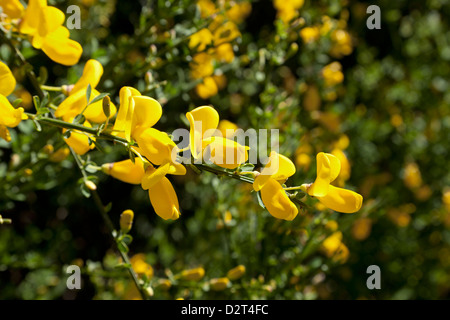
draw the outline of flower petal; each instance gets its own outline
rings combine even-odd
[[[190,144],[191,152],[194,158],[197,159],[202,150],[202,140],[210,137],[213,135],[213,131],[217,128],[219,121],[219,116],[216,110],[209,106],[203,106],[194,109],[190,112],[186,112],[186,116],[190,124]]]
[[[286,193],[283,189],[280,183],[273,179],[269,179],[265,184],[261,190],[261,197],[264,204],[271,215],[279,219],[282,219],[290,221],[294,219],[298,213],[298,210],[296,206],[289,198]]]
[[[121,181],[131,184],[139,185],[140,184],[145,173],[143,161],[140,158],[136,157],[134,163],[129,159],[113,163],[107,163],[102,166],[103,172]]]
[[[330,184],[328,193],[324,196],[317,196],[320,202],[327,207],[335,211],[345,213],[353,213],[359,211],[362,205],[363,197],[359,194],[353,191],[341,188],[334,187]]]
[[[70,92],[71,95],[80,90],[87,88],[88,84],[92,87],[90,88],[95,89],[98,84],[103,73],[103,67],[100,62],[94,59],[89,59],[86,63],[84,67],[82,76],[78,80],[75,84],[73,88]]]
[[[165,220],[171,219],[174,220],[178,219],[180,214],[179,207],[178,199],[175,191],[172,185],[169,180],[165,177],[164,177],[149,190],[149,197],[152,205],[155,211],[159,216]]]
[[[14,90],[16,85],[16,81],[11,71],[8,66],[4,63],[0,61],[0,94],[6,96],[10,95]]]

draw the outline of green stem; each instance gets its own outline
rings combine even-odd
[[[143,299],[146,300],[147,296],[145,291],[139,283],[139,279],[136,273],[132,267],[128,256],[126,252],[121,251],[117,243],[117,239],[116,235],[119,233],[115,229],[113,224],[107,213],[100,197],[96,190],[90,190],[90,192],[106,226],[107,226],[108,230],[114,241],[117,250],[120,254],[123,261],[126,265],[128,265],[127,269]],[[82,174],[84,179],[86,179],[87,175],[85,171],[79,155],[75,153],[71,147],[69,147],[70,150]]]
[[[42,90],[51,91],[61,92],[62,91],[62,87],[58,87],[45,85],[41,85],[40,87]]]
[[[95,135],[98,137],[108,140],[119,142],[124,145],[128,146],[129,142],[125,139],[112,135],[104,133],[99,133],[97,129],[93,128],[86,127],[78,124],[69,123],[58,119],[49,118],[45,117],[37,117],[35,120],[55,126],[67,129],[77,130]],[[193,163],[192,165],[201,171],[204,170],[214,174],[218,176],[224,176],[248,183],[253,185],[254,178],[249,177],[234,173],[210,166],[205,164]],[[292,201],[297,204],[303,208],[307,208],[306,204],[299,200],[300,199],[293,198]],[[35,117],[33,114],[26,114],[32,119]],[[300,185],[299,189],[303,188]]]

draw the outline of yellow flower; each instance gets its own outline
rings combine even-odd
[[[69,137],[64,139],[67,144],[72,148],[74,152],[80,155],[83,155],[89,151],[95,148],[95,143],[90,144],[88,139],[95,140],[95,138],[93,135],[83,132],[75,130],[72,130]],[[88,121],[85,121],[83,125],[90,128],[92,127]],[[74,120],[71,118],[67,121],[71,122]],[[64,134],[68,129],[63,129]]]
[[[122,232],[126,233],[130,231],[133,223],[134,216],[134,212],[131,210],[126,210],[124,211],[123,211],[120,217],[120,227]]]
[[[49,156],[49,160],[52,162],[60,162],[64,160],[69,156],[70,152],[69,148],[65,147],[58,149],[57,151],[53,153]]]
[[[216,27],[213,33],[214,39],[214,46],[218,46],[222,44],[230,42],[237,38],[241,36],[241,34],[236,24],[231,21],[227,21],[227,22],[219,24],[217,28]]]
[[[328,237],[322,242],[321,249],[325,254],[328,258],[332,258],[335,261],[344,263],[348,259],[349,253],[348,248],[342,242],[342,232],[338,231]]]
[[[331,87],[343,82],[344,78],[344,76],[341,70],[342,70],[342,65],[338,62],[333,62],[323,68],[322,71],[322,75],[324,79],[326,87]]]
[[[85,108],[87,104],[86,95],[88,84],[91,86],[91,91],[90,100],[101,94],[95,89],[103,73],[103,67],[99,62],[93,59],[91,59],[86,62],[82,75],[70,91],[68,96],[58,107],[55,113],[55,117],[62,117],[64,121],[69,121],[69,119],[74,117],[82,112]],[[105,122],[107,118],[103,110],[102,99],[88,106],[83,114],[88,121],[96,123],[100,123]],[[111,101],[110,106],[110,117],[114,116],[117,110],[114,104]]]
[[[214,108],[207,106],[201,106],[185,114],[190,124],[190,149],[194,159],[198,159],[201,154],[205,161],[209,161],[221,167],[229,169],[233,169],[237,167],[248,160],[248,152],[249,148],[231,140],[221,137],[217,129],[219,122],[219,116],[217,112]]]
[[[139,91],[131,87],[123,87],[120,91],[120,106],[113,130],[113,134],[126,138],[129,142],[131,137],[135,139],[147,129],[150,128],[158,122],[162,115],[162,108],[158,101],[152,98],[141,95]]]
[[[3,13],[7,15],[10,19],[20,19],[25,9],[19,0],[0,0],[0,7],[2,7],[2,9]]]
[[[205,273],[205,270],[201,267],[192,269],[184,270],[183,270],[180,275],[182,279],[190,281],[196,281],[200,280],[204,277]]]
[[[294,18],[298,16],[298,9],[299,9],[303,6],[304,2],[304,0],[275,0],[273,1],[275,9],[278,11],[278,18],[280,18],[283,22],[287,23]]]
[[[24,113],[24,109],[20,107],[20,108],[15,109],[11,104],[6,97],[11,94],[15,87],[16,81],[11,71],[7,65],[0,61],[0,137],[9,142],[11,140],[9,132],[7,128],[13,128],[19,125],[20,122],[28,118]]]
[[[290,221],[294,219],[298,213],[298,210],[295,204],[289,199],[280,182],[283,182],[295,173],[295,167],[291,160],[288,158],[275,152],[271,152],[268,162],[259,175],[255,179],[253,185],[254,191],[261,191],[261,198],[266,208],[271,215],[279,219],[282,219]]]
[[[234,53],[232,45],[229,43],[225,43],[220,45],[216,48],[214,52],[216,60],[220,61],[221,62],[231,63],[234,59]]]
[[[226,15],[229,19],[235,23],[239,24],[243,22],[246,17],[251,13],[252,7],[250,2],[246,1],[236,3],[235,1],[229,1],[230,5],[229,3],[230,9],[226,10]]]
[[[145,256],[143,253],[139,253],[137,254],[136,254],[130,258],[130,262],[135,272],[139,275],[145,275],[148,279],[152,278],[154,273],[153,269],[151,265],[145,262]]]
[[[209,0],[198,0],[197,3],[201,13],[201,17],[204,18],[210,17],[212,15],[217,11],[217,9],[213,1]]]
[[[212,43],[213,39],[213,35],[210,30],[204,28],[190,36],[189,41],[189,47],[192,49],[196,48],[198,51],[202,51],[206,49],[206,47],[210,45]]]
[[[62,25],[65,19],[64,13],[60,10],[51,6],[47,6],[47,0],[30,0],[22,21],[20,27],[20,32],[32,36],[32,46],[37,49],[41,49],[55,62],[68,66],[76,64],[80,59],[82,52],[82,46],[77,42],[69,39],[70,34],[67,28]]]
[[[227,120],[222,120],[219,122],[218,129],[221,133],[223,137],[228,138],[230,138],[234,136],[235,132],[238,128],[239,127],[235,124]]]
[[[203,99],[207,99],[211,97],[216,95],[218,92],[218,88],[216,82],[215,82],[213,77],[205,77],[202,83],[198,84],[196,87],[196,92],[199,97]]]
[[[236,280],[242,277],[245,273],[246,269],[244,265],[238,265],[238,266],[234,268],[229,270],[227,273],[227,278],[229,278],[231,280]]]
[[[345,154],[342,150],[338,149],[335,149],[330,153],[339,159],[341,165],[341,169],[338,178],[336,179],[337,183],[339,186],[343,186],[345,183],[350,177],[351,170],[349,161]]]
[[[414,162],[410,162],[405,166],[404,171],[404,182],[407,187],[411,189],[415,189],[420,187],[423,183],[420,170],[418,165]]]
[[[202,52],[197,54],[193,57],[192,63],[191,61],[190,65],[191,71],[191,75],[193,79],[201,79],[209,76],[213,74],[214,72],[213,58],[210,54],[205,52]]]
[[[145,173],[144,168],[144,164],[142,160],[137,156],[134,163],[129,159],[113,163],[107,163],[102,165],[103,172],[119,180],[130,184],[134,184],[138,185],[141,184],[142,179]]]
[[[202,152],[202,140],[213,136],[215,130],[216,130],[219,123],[219,116],[217,112],[214,108],[207,106],[201,106],[185,114],[190,124],[190,147],[192,155],[196,160]]]
[[[336,30],[334,30],[331,34],[331,39],[333,43],[330,52],[331,55],[335,57],[340,58],[343,56],[351,54],[353,50],[352,46],[352,42],[350,34],[347,31],[340,29]]]
[[[230,280],[228,278],[224,277],[220,278],[215,278],[210,280],[210,288],[215,291],[222,291],[226,289],[229,285],[230,284]]]
[[[204,150],[203,154],[203,158],[207,159],[218,166],[229,169],[234,169],[248,160],[248,151],[249,147],[240,145],[240,144],[232,140],[221,137],[211,137],[202,141]]]
[[[368,218],[360,218],[353,223],[352,230],[352,236],[357,240],[361,241],[367,239],[371,232],[372,222],[372,220]]]
[[[338,212],[349,213],[357,212],[361,208],[363,199],[361,195],[352,191],[336,187],[330,184],[332,182],[337,178],[341,170],[341,162],[337,157],[331,154],[320,152],[317,156],[317,177],[314,183],[306,188],[308,194],[319,199],[320,202],[327,207]]]
[[[319,28],[315,26],[311,27],[306,27],[300,30],[300,36],[305,43],[310,43],[315,42],[318,38],[319,40],[320,33]]]

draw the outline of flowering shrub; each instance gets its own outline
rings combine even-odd
[[[18,0],[0,0],[1,13],[0,48],[0,197],[0,282],[3,298],[45,299],[60,298],[134,299],[261,298],[291,299],[366,298],[439,298],[448,294],[450,195],[445,161],[449,114],[446,72],[447,47],[439,47],[441,59],[435,59],[424,47],[437,41],[447,22],[434,10],[444,6],[438,1],[421,11],[404,3],[405,9],[415,10],[402,17],[394,4],[386,3],[383,33],[394,23],[401,23],[400,35],[393,34],[388,48],[376,46],[386,34],[374,36],[366,29],[364,4],[296,1],[198,0],[154,1],[142,6],[139,2],[79,1],[81,29],[66,28],[65,1],[30,0],[25,4]],[[373,292],[366,288],[366,267],[379,264],[383,271],[383,291]],[[68,265],[82,268],[82,289],[72,290],[66,286]],[[413,20],[432,31],[415,34]],[[403,57],[399,59],[395,39],[405,42]],[[422,285],[429,290],[415,290]]]

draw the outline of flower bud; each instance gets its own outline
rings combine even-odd
[[[240,265],[228,271],[227,276],[230,280],[236,280],[242,277],[245,273],[246,269],[244,265]]]
[[[109,96],[105,96],[102,101],[102,103],[103,111],[106,117],[109,118],[111,114],[111,110],[110,105],[111,100],[110,100]]]
[[[27,178],[28,177],[32,176],[33,173],[32,169],[27,168],[24,170],[24,174]]]
[[[120,217],[120,227],[122,232],[124,233],[128,233],[131,229],[133,222],[134,216],[134,212],[131,210],[127,210],[123,211]]]
[[[43,152],[48,155],[52,154],[54,152],[54,148],[53,145],[49,144],[45,145],[42,149]]]
[[[215,291],[222,291],[226,289],[230,283],[230,281],[228,278],[224,277],[223,278],[219,278],[211,279],[210,282],[210,288]]]
[[[185,280],[192,281],[197,281],[203,278],[205,274],[205,270],[201,267],[199,268],[184,270],[181,273],[181,278]]]
[[[160,279],[156,282],[155,286],[159,289],[166,291],[170,289],[172,285],[171,281],[167,279]]]
[[[97,187],[94,182],[93,182],[89,180],[85,180],[85,185],[89,190],[94,191],[98,188]]]

